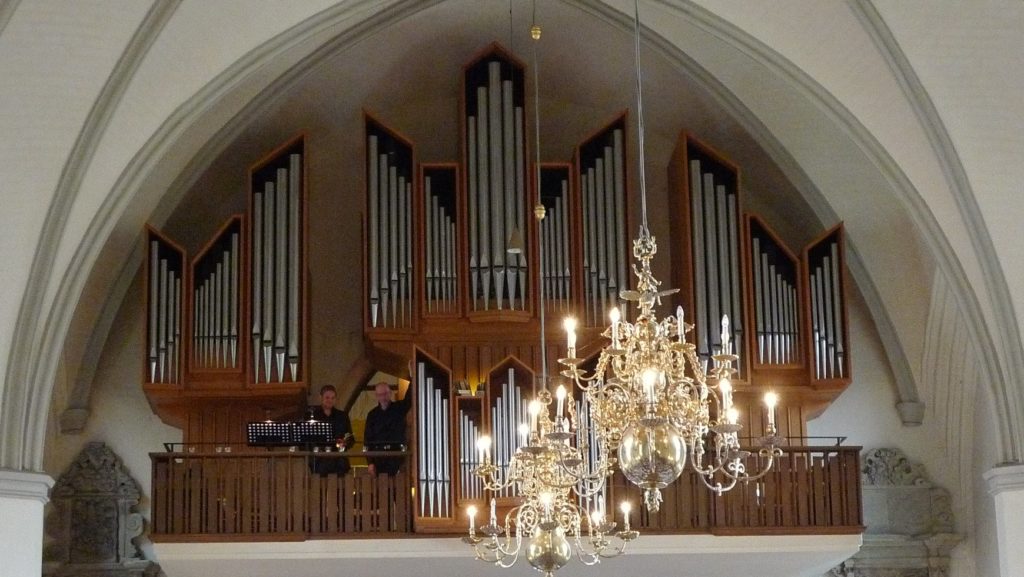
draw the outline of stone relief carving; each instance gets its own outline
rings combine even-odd
[[[46,532],[51,539],[44,552],[43,575],[57,577],[152,577],[160,574],[159,566],[143,558],[134,542],[143,532],[144,526],[142,515],[133,511],[141,496],[139,486],[126,470],[118,457],[104,443],[89,443],[63,475],[57,480],[51,495],[52,509],[46,520]]]
[[[879,448],[865,452],[862,459],[862,489],[866,529],[862,548],[857,554],[829,572],[825,577],[947,577],[950,551],[964,538],[954,532],[954,520],[950,495],[946,489],[934,485],[922,464],[911,461],[897,448]]]

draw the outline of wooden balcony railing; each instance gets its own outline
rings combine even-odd
[[[205,541],[295,540],[390,533],[412,533],[411,484],[405,467],[394,476],[372,476],[362,470],[344,475],[314,473],[313,462],[342,458],[339,453],[281,452],[184,453],[151,453],[153,468],[152,539],[166,541]],[[360,457],[407,458],[407,453],[385,452],[364,452],[354,455]]]
[[[370,476],[362,470],[342,476],[311,473],[310,459],[338,458],[338,453],[282,452],[187,453],[183,452],[151,453],[153,465],[152,539],[159,541],[235,541],[362,537],[414,533],[412,483],[405,466],[396,476]],[[643,533],[697,533],[723,535],[825,534],[862,533],[859,447],[788,447],[769,473],[758,482],[739,486],[717,497],[690,469],[675,483],[663,491],[664,501],[658,513],[641,512],[638,527]],[[608,500],[629,499],[640,510],[641,492],[616,473]],[[459,512],[451,524],[451,533],[462,532],[466,523]],[[397,453],[362,453],[357,456],[393,456]]]
[[[646,533],[708,533],[720,535],[825,534],[863,533],[859,459],[860,447],[829,446],[825,447],[785,447],[782,457],[761,480],[739,485],[717,497],[690,468],[677,481],[662,491],[664,500],[658,513],[649,513],[641,507],[639,528]],[[642,491],[629,483],[617,473],[613,479],[614,500],[628,499],[637,507],[642,501]]]

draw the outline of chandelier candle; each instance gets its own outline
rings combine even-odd
[[[571,359],[576,358],[576,334],[575,330],[577,325],[575,317],[567,317],[563,322],[563,326],[567,333],[567,357]]]

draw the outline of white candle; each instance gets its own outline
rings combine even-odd
[[[727,410],[732,407],[732,388],[730,380],[727,378],[722,378],[719,384],[719,389],[721,393],[724,409]]]
[[[553,494],[546,491],[539,494],[539,499],[544,509],[544,513],[545,517],[549,518],[551,514],[552,505],[553,501]]]
[[[730,336],[729,329],[729,322],[728,315],[723,315],[721,323],[721,334],[722,354],[730,354],[729,341]]]
[[[493,497],[490,501],[490,525],[496,525],[496,519],[497,521],[496,512],[496,501]]]
[[[471,505],[467,508],[467,514],[469,518],[469,532],[472,536],[475,532],[475,517],[477,510],[475,506]]]
[[[528,443],[528,437],[530,430],[529,425],[525,423],[521,423],[518,428],[521,439],[521,445],[525,447]]]
[[[623,501],[620,506],[622,511],[624,515],[624,531],[630,531],[630,521],[631,505],[629,502]]]
[[[541,404],[538,400],[534,400],[529,403],[528,410],[530,417],[530,429],[539,433],[538,426],[538,416],[541,410]]]
[[[484,435],[477,440],[477,448],[481,462],[487,464],[490,459],[490,452],[491,440],[489,436]]]
[[[563,322],[563,326],[567,333],[567,347],[568,351],[567,356],[570,358],[575,358],[576,350],[576,335],[575,331],[576,327],[576,320],[572,317],[566,317]]]
[[[617,348],[619,343],[619,324],[621,315],[618,307],[613,307],[609,314],[611,322],[611,331],[612,345]]]
[[[768,410],[768,421],[770,427],[774,428],[776,424],[776,408],[779,398],[775,392],[770,391],[764,395],[764,401]]]
[[[685,330],[684,315],[684,311],[682,306],[677,306],[677,332],[678,342],[681,344],[685,342]]]
[[[726,412],[726,419],[729,424],[736,424],[738,421],[738,411],[735,407],[730,407]]]
[[[556,414],[559,419],[563,417],[564,407],[564,403],[566,396],[566,390],[564,385],[559,385],[556,391],[557,406],[557,410]]]
[[[641,376],[643,391],[646,398],[646,402],[652,404],[656,403],[656,385],[659,375],[657,370],[653,368],[649,368],[644,370]]]

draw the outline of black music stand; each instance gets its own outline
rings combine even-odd
[[[251,422],[247,424],[247,444],[250,446],[261,446],[266,447],[292,445],[292,423],[286,422],[264,421],[259,422]]]
[[[300,445],[314,445],[321,446],[334,445],[335,441],[333,427],[332,423],[312,420],[308,421],[301,421],[292,423],[291,440],[291,444]]]

